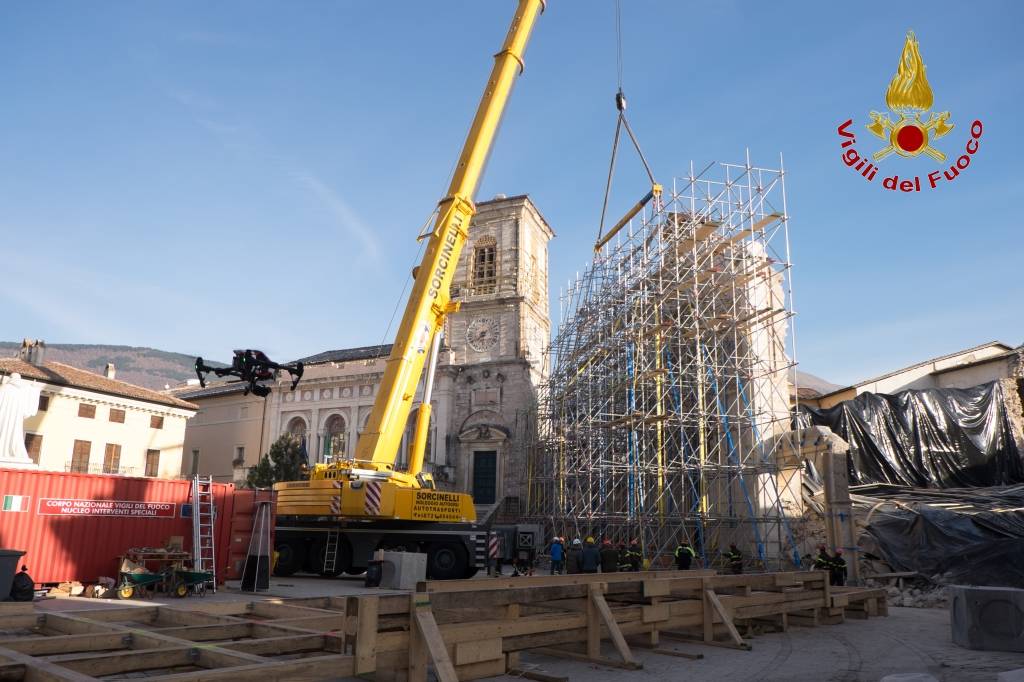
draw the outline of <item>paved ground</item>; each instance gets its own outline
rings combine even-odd
[[[876,682],[889,673],[928,673],[942,682],[992,682],[1000,671],[1024,668],[1024,654],[971,651],[952,644],[947,609],[890,608],[890,617],[865,620],[848,620],[845,624],[812,628],[793,628],[787,633],[766,634],[750,640],[753,648],[748,652],[662,640],[662,647],[705,655],[698,661],[660,655],[638,648],[633,649],[644,665],[643,671],[629,671],[531,654],[522,655],[522,667],[569,677],[572,681],[595,682],[711,681],[842,682]],[[204,602],[241,601],[269,598],[357,594],[381,591],[365,588],[361,579],[326,579],[314,577],[272,578],[270,591],[256,594],[238,592],[237,583],[204,598],[137,600],[127,601],[73,598],[39,601],[40,609],[57,610],[155,604],[199,606]],[[613,658],[614,652],[607,643],[605,655]],[[508,681],[518,679],[508,676],[496,679]]]
[[[939,609],[890,608],[890,617],[848,621],[844,624],[811,628],[791,628],[788,633],[766,634],[750,640],[753,649],[747,652],[706,646],[682,644],[663,638],[663,647],[704,655],[705,659],[696,661],[656,654],[639,648],[633,649],[645,666],[642,671],[629,671],[534,655],[522,655],[522,666],[587,682],[644,682],[677,680],[698,681],[861,682],[876,682],[890,673],[927,673],[944,682],[993,682],[1001,671],[1024,668],[1024,654],[972,651],[955,646],[951,640],[948,611]],[[606,644],[606,655],[613,657],[613,651]],[[506,676],[495,680],[514,680],[518,678]]]

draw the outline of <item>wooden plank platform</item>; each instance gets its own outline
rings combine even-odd
[[[22,612],[5,617],[7,628],[21,630],[19,636],[0,638],[0,679],[87,680],[140,673],[153,680],[323,679],[372,674],[375,680],[425,680],[430,671],[443,682],[480,679],[519,669],[518,653],[529,650],[630,670],[643,667],[632,651],[636,646],[684,661],[701,657],[659,646],[661,637],[697,645],[750,650],[748,638],[768,629],[784,631],[793,626],[813,626],[887,615],[886,590],[829,586],[826,571],[723,575],[707,570],[675,570],[480,580],[432,581],[419,584],[415,592],[195,605]]]

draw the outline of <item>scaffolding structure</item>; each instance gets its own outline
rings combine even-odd
[[[798,472],[781,466],[774,450],[791,428],[789,374],[795,364],[790,257],[783,170],[750,165],[749,153],[745,164],[716,163],[675,181],[611,239],[598,246],[592,263],[563,292],[560,332],[550,347],[551,374],[541,393],[538,443],[529,454],[529,514],[562,536],[606,538],[617,544],[637,538],[654,566],[667,564],[680,540],[689,540],[703,566],[721,565],[722,553],[735,543],[749,566],[781,570],[801,563],[787,513],[800,494]]]

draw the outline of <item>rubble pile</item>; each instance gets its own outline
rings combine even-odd
[[[897,606],[917,608],[948,608],[949,602],[948,592],[946,587],[938,585],[915,585],[905,584],[902,589],[896,585],[892,585],[887,588],[887,598],[889,606]]]

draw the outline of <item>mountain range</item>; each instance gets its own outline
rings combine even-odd
[[[194,366],[195,356],[143,347],[84,344],[47,344],[47,359],[63,363],[77,368],[102,374],[108,363],[114,363],[116,370],[116,379],[155,390],[162,390],[168,386],[173,387],[195,377]],[[791,380],[795,377],[801,387],[808,387],[823,393],[838,389],[838,385],[806,372],[796,370],[791,372]],[[15,356],[20,346],[20,342],[0,342],[0,356]],[[224,364],[206,361],[210,364],[220,366]]]

